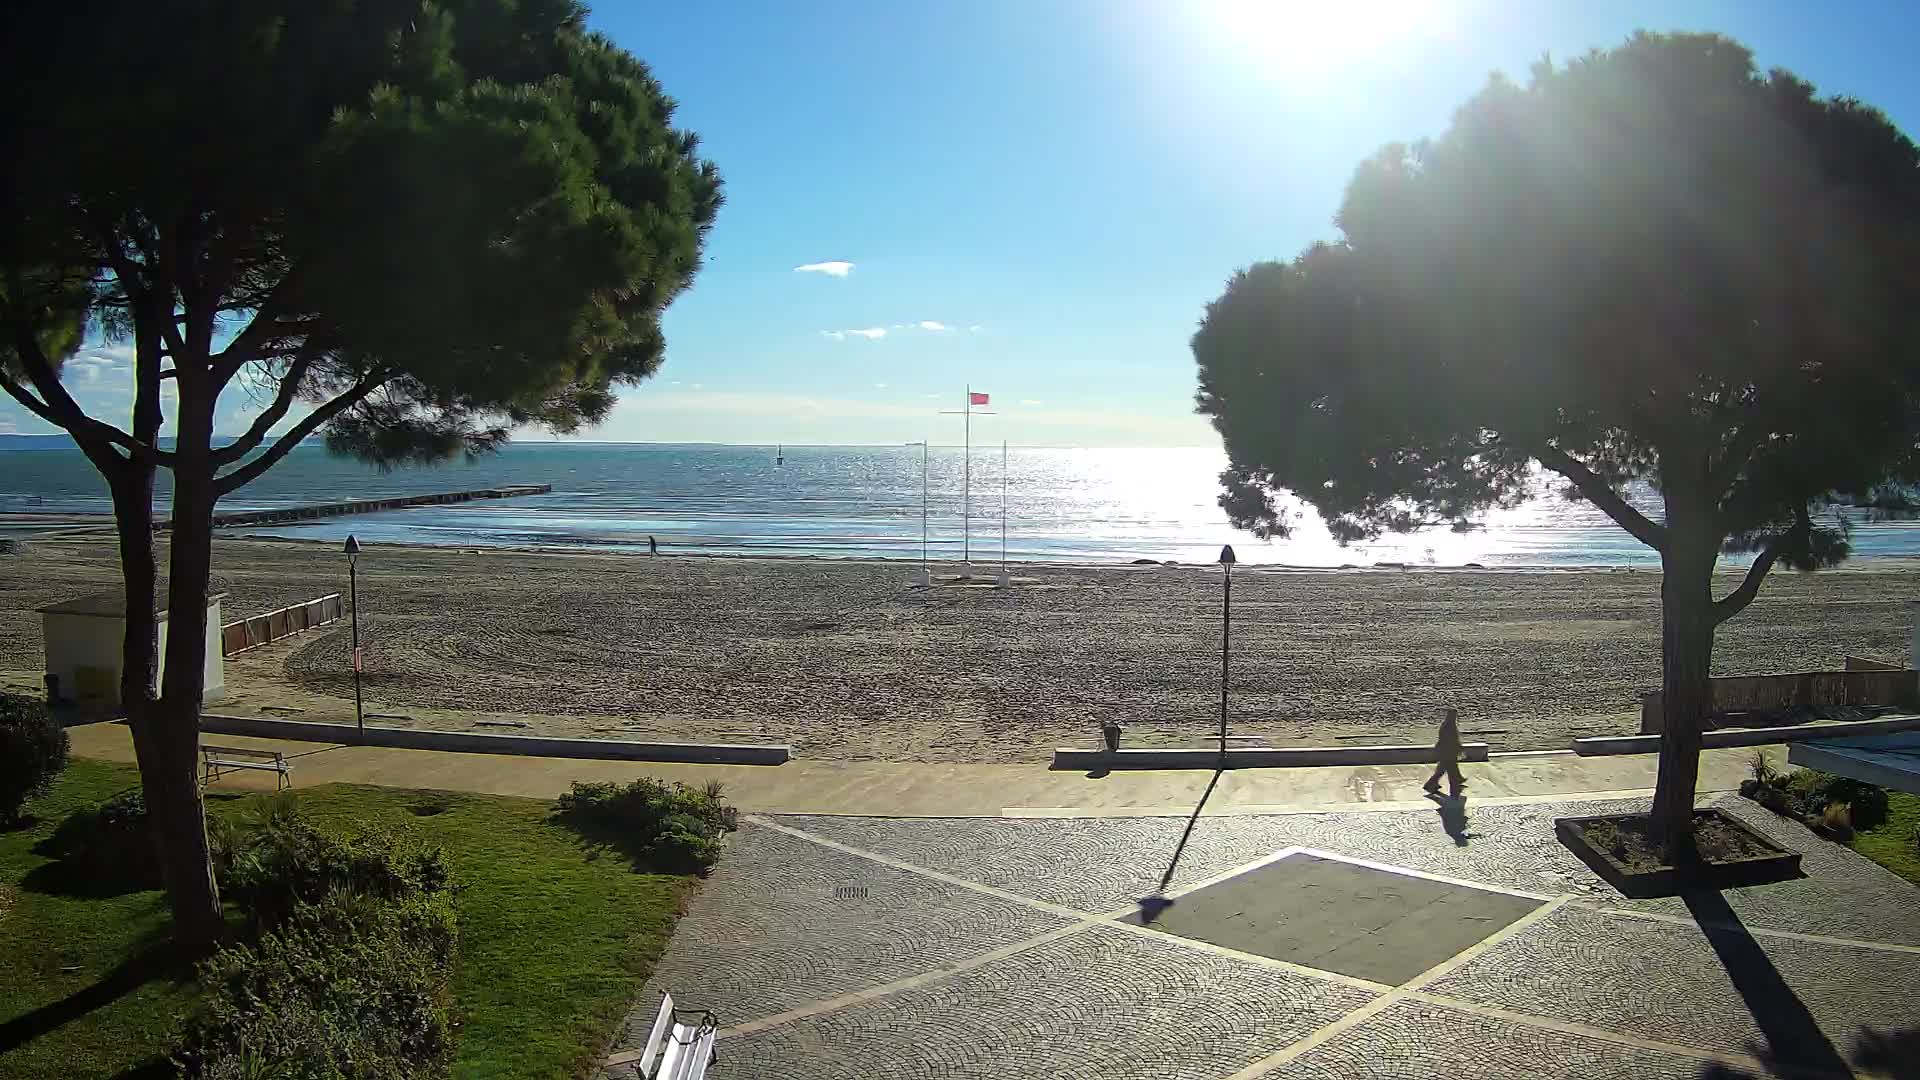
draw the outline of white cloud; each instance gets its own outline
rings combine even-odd
[[[972,333],[980,333],[984,331],[984,327],[976,324],[968,326],[968,331]]]
[[[887,389],[889,384],[883,382],[873,384],[875,389],[879,389],[882,390]]]
[[[10,416],[0,415],[0,433],[10,434],[17,433],[18,429],[15,420]]]
[[[838,278],[845,278],[851,273],[855,266],[853,262],[840,260],[831,260],[800,265],[794,268],[794,272],[811,273],[817,273]]]
[[[1019,404],[1025,407],[1038,407],[1043,405],[1043,401],[1032,399],[1022,399]]]
[[[700,383],[692,383],[690,389],[695,390],[700,390],[704,389],[704,385]]]
[[[890,329],[897,330],[903,330],[912,328],[910,324],[901,323],[891,324]]]
[[[876,326],[871,327],[845,330],[842,334],[859,337],[869,340],[878,340],[884,338],[888,332],[887,328]]]
[[[939,333],[949,331],[951,328],[945,324],[934,320],[922,320],[917,324],[919,328],[927,331]]]
[[[846,336],[845,331],[831,330],[820,330],[821,335],[833,340],[844,340]]]

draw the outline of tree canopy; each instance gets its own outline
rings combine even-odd
[[[298,434],[326,426],[331,446],[385,461],[489,447],[522,423],[567,429],[605,416],[613,386],[650,375],[664,352],[657,317],[690,280],[720,196],[716,170],[696,156],[696,138],[671,128],[672,103],[638,60],[584,28],[584,9],[568,0],[328,0],[322,3],[200,3],[37,5],[17,18],[6,65],[16,93],[3,121],[11,145],[37,148],[9,170],[3,229],[9,310],[87,281],[97,327],[134,335],[142,304],[177,317],[150,319],[183,391],[198,380],[208,402],[233,383],[268,403],[253,431],[219,455],[224,493],[259,473],[240,462],[303,402],[314,407]],[[71,428],[78,408],[59,391],[49,355],[15,359],[7,389],[37,414]],[[9,320],[17,334],[38,323],[25,310]]]
[[[1496,76],[1435,140],[1388,146],[1358,167],[1336,219],[1342,239],[1236,274],[1195,335],[1200,411],[1214,417],[1232,460],[1223,501],[1238,522],[1269,532],[1286,528],[1272,493],[1288,490],[1318,510],[1343,540],[1436,523],[1458,524],[1526,495],[1534,461],[1556,471],[1650,547],[1661,548],[1667,531],[1618,497],[1624,482],[1643,479],[1664,493],[1678,487],[1710,518],[1701,527],[1805,567],[1844,555],[1844,539],[1809,527],[1809,512],[1830,492],[1859,493],[1914,476],[1920,331],[1920,168],[1914,145],[1876,110],[1849,99],[1823,99],[1787,72],[1758,75],[1747,49],[1716,35],[1641,36],[1558,67],[1543,60],[1524,86]]]

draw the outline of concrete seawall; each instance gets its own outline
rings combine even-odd
[[[275,720],[208,713],[201,716],[201,733],[473,753],[496,753],[529,756],[744,765],[779,765],[791,758],[788,745],[666,743],[456,732],[368,726],[361,736],[353,725],[305,721]]]
[[[551,484],[523,485],[372,499],[269,510],[216,514],[213,519],[214,527],[261,525],[367,513],[418,506],[451,504],[487,499],[511,498],[550,493]],[[170,521],[156,524],[158,531],[170,528]]]

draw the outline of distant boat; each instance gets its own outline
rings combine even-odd
[[[784,465],[784,449],[783,444],[777,444],[776,459],[776,466]]]

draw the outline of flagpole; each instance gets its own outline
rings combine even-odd
[[[966,403],[964,414],[965,442],[963,472],[963,577],[971,577],[970,556],[970,430],[972,394],[968,383],[966,394]]]
[[[1003,587],[1010,584],[1007,567],[1008,479],[1008,442],[1003,439],[1002,478],[1003,482],[1002,501],[1002,561],[999,583]]]
[[[928,440],[923,439],[921,443],[922,447],[923,497],[923,580],[928,574],[929,549],[928,530],[929,503],[928,489]]]

